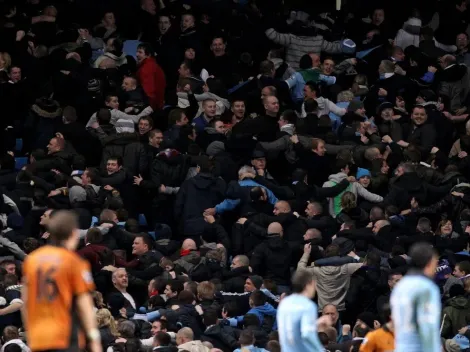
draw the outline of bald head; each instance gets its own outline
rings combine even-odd
[[[193,341],[194,337],[194,334],[191,328],[185,327],[179,330],[176,335],[176,341],[178,345],[191,341]]]
[[[279,234],[281,234],[282,236],[283,229],[282,225],[280,223],[276,222],[269,224],[267,231],[268,235]]]
[[[310,241],[316,239],[322,240],[322,235],[320,231],[319,230],[314,228],[309,228],[304,235],[304,240],[306,241]]]
[[[187,239],[183,241],[182,248],[184,250],[196,250],[197,248],[195,241],[191,239]]]
[[[284,201],[280,201],[275,204],[275,206],[273,212],[276,216],[280,214],[286,213],[290,213],[291,212],[291,208],[288,202]]]

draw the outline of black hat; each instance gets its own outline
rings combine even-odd
[[[392,103],[388,102],[382,102],[377,108],[377,115],[380,116],[383,110],[388,109],[393,109],[394,107],[394,105]]]
[[[252,155],[252,159],[254,159],[265,158],[266,156],[265,152],[261,150],[255,150]]]

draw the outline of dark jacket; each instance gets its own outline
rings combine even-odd
[[[235,268],[229,271],[225,271],[223,274],[223,290],[226,292],[233,292],[240,293],[244,292],[244,287],[246,279],[252,274],[250,271],[248,266],[244,266],[246,267],[241,267]]]
[[[212,343],[213,347],[221,350],[224,352],[231,352],[236,349],[239,348],[239,344],[236,338],[235,331],[230,327],[219,324],[217,325],[213,325],[206,329],[201,337],[201,341],[206,341]]]
[[[107,137],[103,143],[104,145],[101,162],[101,167],[104,171],[108,157],[121,157],[123,161],[123,166],[132,176],[142,174],[147,170],[147,159],[145,149],[145,147],[140,143],[137,135],[133,133],[123,133],[116,135]]]
[[[250,263],[254,272],[260,275],[264,278],[273,280],[277,285],[289,285],[290,281],[290,264],[292,260],[292,252],[287,243],[280,235],[271,235],[267,240],[256,247],[253,252]]]
[[[220,178],[216,178],[210,174],[200,173],[199,174],[183,182],[177,195],[175,203],[175,215],[177,219],[180,219],[184,234],[191,236],[198,235],[204,232],[205,222],[202,214],[205,209],[214,207],[225,199],[225,195],[226,183]]]
[[[468,325],[466,318],[470,311],[470,302],[467,297],[462,296],[458,296],[450,299],[446,302],[442,312],[443,317],[443,323],[442,327],[441,336],[447,338],[451,338],[455,336],[461,328]]]

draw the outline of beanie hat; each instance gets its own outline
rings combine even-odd
[[[370,328],[374,328],[374,320],[376,320],[374,314],[370,312],[363,312],[357,316],[357,319],[362,321],[363,322]]]
[[[388,109],[393,109],[394,107],[394,105],[392,103],[388,102],[382,102],[377,108],[377,114],[380,116],[383,110]]]
[[[255,275],[251,275],[253,276],[249,276],[249,278],[253,283],[256,288],[256,289],[260,289],[263,284],[263,278],[261,276]]]
[[[172,235],[172,231],[170,227],[168,225],[160,223],[157,223],[155,227],[155,237],[160,240],[161,239],[171,239]]]
[[[356,46],[355,42],[350,39],[346,39],[342,41],[342,49],[343,53],[348,54],[353,54],[356,50]]]
[[[452,273],[452,270],[449,264],[448,260],[444,259],[440,261],[439,261],[438,265],[436,269],[436,280],[441,281],[439,280],[444,280],[446,275],[448,275]]]
[[[371,175],[371,174],[369,170],[362,168],[358,168],[356,176],[356,180],[357,178],[358,180],[363,177],[368,176],[370,179]]]
[[[364,103],[362,101],[358,100],[352,100],[349,104],[347,109],[349,113],[350,112],[355,112],[356,110],[364,108]]]

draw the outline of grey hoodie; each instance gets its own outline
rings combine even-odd
[[[370,192],[366,189],[358,182],[355,182],[350,184],[350,186],[345,190],[351,192],[357,197],[359,196],[370,202],[378,203],[383,201],[383,197]],[[339,173],[330,175],[328,178],[330,180],[323,184],[323,187],[332,187],[339,183],[348,177],[345,173],[341,172]],[[329,198],[329,211],[330,215],[334,218],[338,215],[335,211],[334,202],[335,198]],[[341,197],[342,193],[341,194],[336,197]]]

